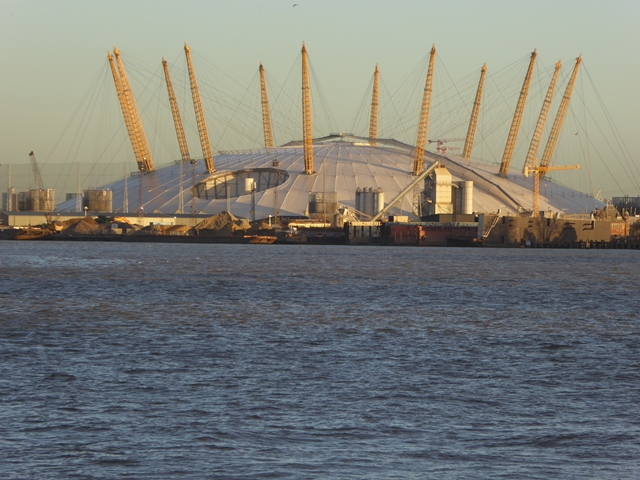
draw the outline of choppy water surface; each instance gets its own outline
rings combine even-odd
[[[637,251],[526,250],[270,246],[0,242],[0,477],[5,478],[443,478],[637,478],[640,471],[640,282]]]

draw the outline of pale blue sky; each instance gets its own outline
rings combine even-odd
[[[284,84],[298,57],[302,40],[306,41],[318,85],[340,131],[350,130],[377,62],[387,85],[393,90],[425,59],[433,42],[437,45],[439,60],[455,83],[476,71],[486,62],[490,72],[526,58],[535,47],[545,69],[561,58],[567,66],[581,53],[591,82],[595,84],[633,161],[640,161],[640,27],[640,0],[595,1],[591,0],[483,1],[459,0],[440,1],[412,0],[287,0],[183,1],[149,0],[71,1],[1,0],[0,5],[0,33],[2,37],[0,91],[0,190],[5,190],[6,163],[28,163],[28,151],[36,150],[43,162],[64,162],[70,145],[78,140],[62,132],[106,63],[106,52],[115,45],[129,58],[155,69],[164,55],[170,62],[179,59],[186,40],[203,64],[205,60],[246,87],[253,78],[261,60],[271,76]],[[594,164],[599,161],[592,154],[596,189],[602,188],[604,196],[627,194],[640,195],[636,188],[640,179],[630,181],[628,160],[612,160],[606,168]],[[159,150],[154,153],[157,165],[171,161],[171,154]],[[120,161],[129,160],[136,169],[131,150],[122,150]],[[283,143],[292,139],[276,133],[276,140]],[[118,109],[115,93],[110,92],[114,107]],[[200,154],[196,144],[191,147],[195,157]],[[422,94],[420,86],[415,93],[418,103]],[[528,139],[518,138],[526,150]],[[603,114],[597,121],[608,124]]]

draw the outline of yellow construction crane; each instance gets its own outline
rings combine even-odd
[[[532,53],[527,73],[525,77],[509,133],[500,167],[499,174],[502,177],[506,177],[515,147],[524,110],[534,67],[535,61],[537,55],[537,51],[535,48]]]
[[[141,173],[149,172],[154,170],[152,158],[137,109],[120,56],[119,50],[114,47],[114,53],[116,58],[117,68],[112,55],[108,51],[108,59],[111,69],[117,94],[123,115],[128,134],[134,153],[138,168]]]
[[[539,166],[535,166],[528,171],[533,172],[533,190],[532,213],[532,217],[538,217],[539,213],[539,191],[540,179],[545,177],[549,171],[555,171],[568,170],[581,169],[581,165],[573,165],[569,166],[551,166],[545,167]]]
[[[163,57],[162,62],[168,93],[170,103],[179,146],[183,162],[188,162],[191,160],[183,127],[177,103],[166,60]]]
[[[428,127],[432,87],[433,72],[436,53],[435,43],[433,45],[430,54],[430,58],[421,108],[421,112],[416,143],[414,158],[413,175],[419,175],[422,171],[424,159],[424,154],[426,147]]]
[[[191,58],[189,46],[185,43],[184,47],[186,58],[194,107],[203,156],[206,168],[209,173],[213,173],[215,170],[204,114],[200,99],[198,87]]]
[[[372,98],[370,120],[369,138],[369,142],[371,146],[376,146],[376,140],[378,133],[378,111],[379,103],[378,105],[379,87],[379,69],[377,63],[374,72],[374,78]]]
[[[529,173],[534,173],[534,179],[532,209],[532,215],[536,218],[539,214],[539,187],[540,179],[545,177],[549,171],[581,169],[581,165],[563,166],[550,166],[553,155],[566,114],[581,61],[581,55],[576,60],[572,74],[566,88],[560,105],[539,166],[535,162],[530,169],[525,165],[523,172],[528,177]]]
[[[312,121],[311,112],[310,91],[308,71],[308,61],[305,43],[303,41],[302,50],[302,98],[303,120],[303,140],[304,150],[305,172],[308,176],[314,173],[313,143],[312,132]]]
[[[462,158],[469,160],[470,159],[473,146],[475,133],[477,126],[478,119],[481,102],[486,71],[486,64],[484,64],[481,70],[481,74],[471,116],[466,137]]]
[[[274,146],[273,135],[269,105],[265,74],[263,65],[260,62],[259,72],[260,76],[261,96],[264,140],[265,148],[273,148]]]

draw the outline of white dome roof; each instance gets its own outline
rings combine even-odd
[[[208,174],[201,159],[193,165],[184,162],[182,182],[184,213],[191,213],[193,185],[198,185],[199,197],[195,199],[195,213],[213,214],[226,210],[239,217],[249,218],[252,210],[250,190],[244,187],[242,178],[253,177],[257,185],[255,196],[255,218],[264,218],[274,214],[276,203],[281,216],[301,216],[307,213],[310,192],[335,192],[339,204],[355,208],[356,189],[371,187],[383,190],[387,204],[413,180],[413,147],[391,140],[377,140],[377,146],[371,146],[366,138],[338,134],[314,141],[314,175],[304,174],[304,156],[301,141],[280,147],[255,151],[226,153],[216,156],[214,160],[216,172]],[[474,180],[473,210],[483,212],[517,213],[519,208],[530,209],[532,202],[532,178],[525,179],[522,174],[509,174],[507,178],[497,177],[498,166],[486,165],[453,157],[446,157],[426,152],[424,167],[438,159],[450,170],[454,180]],[[180,161],[145,175],[129,177],[127,183],[129,212],[137,211],[140,197],[145,213],[180,214]],[[566,213],[587,213],[604,204],[596,199],[545,179],[541,184],[540,209]],[[112,190],[114,211],[121,214],[124,197],[124,180],[101,187]],[[210,187],[218,181],[218,186],[233,177],[234,184],[229,190],[229,199],[224,188],[216,192]],[[75,199],[59,204],[57,210],[61,212],[76,211]],[[399,205],[406,215],[412,211],[412,195],[407,195]],[[278,188],[273,188],[275,178],[280,178]],[[273,160],[278,160],[277,169],[273,165]],[[138,194],[142,185],[142,196]]]

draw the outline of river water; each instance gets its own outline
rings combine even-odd
[[[322,246],[132,244],[0,241],[0,479],[222,478],[638,478],[640,471],[640,286],[638,251],[356,247]]]

